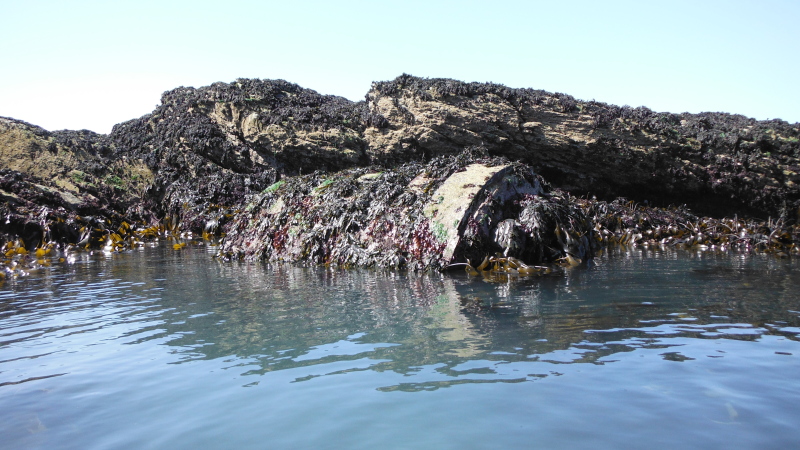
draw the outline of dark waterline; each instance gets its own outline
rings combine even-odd
[[[124,254],[96,253],[0,287],[0,448],[21,448],[276,448],[555,448],[720,448],[791,447],[799,440],[797,403],[800,399],[800,275],[797,262],[764,256],[632,251],[603,254],[594,264],[546,277],[491,284],[464,274],[419,274],[215,262],[204,248],[171,249],[158,247]]]

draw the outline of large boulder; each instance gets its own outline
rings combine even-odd
[[[497,237],[497,227],[518,219],[525,203],[546,195],[542,180],[528,166],[499,158],[475,157],[465,153],[456,157],[437,158],[427,164],[406,164],[394,169],[354,169],[325,175],[317,174],[293,178],[275,184],[253,199],[228,227],[221,251],[224,256],[346,266],[408,267],[416,269],[440,269],[454,263],[481,259],[487,255],[509,251]]]

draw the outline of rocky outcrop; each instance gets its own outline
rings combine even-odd
[[[0,118],[0,198],[6,223],[0,225],[0,244],[22,237],[26,241],[87,242],[86,229],[100,233],[87,241],[93,244],[130,221],[145,227],[164,221],[169,232],[226,233],[223,255],[349,265],[439,267],[492,252],[539,261],[589,255],[603,232],[648,240],[644,234],[681,217],[699,230],[700,218],[662,207],[685,204],[695,212],[713,216],[779,217],[781,227],[794,225],[800,212],[800,125],[777,120],[760,121],[723,113],[675,114],[577,100],[565,94],[443,79],[425,79],[403,75],[392,81],[375,83],[361,102],[321,94],[281,80],[239,80],[195,89],[182,87],[163,93],[161,104],[151,114],[117,125],[109,136],[84,131],[48,131],[17,120]],[[624,226],[610,218],[615,214],[631,216]],[[634,208],[619,196],[651,205]],[[778,239],[773,225],[764,243]],[[55,223],[66,223],[68,229],[53,233]],[[682,238],[661,230],[664,237]]]
[[[508,240],[496,236],[497,225],[504,221],[517,219],[526,202],[544,194],[542,180],[526,165],[465,151],[457,156],[436,158],[428,164],[409,163],[390,170],[352,169],[329,175],[319,174],[295,177],[277,183],[253,198],[229,226],[221,251],[227,256],[345,266],[409,267],[417,269],[443,268],[452,263],[481,258],[488,252],[502,252],[512,246]],[[522,248],[515,249],[513,256],[522,256]]]
[[[86,130],[49,132],[41,128],[14,119],[0,118],[0,215],[0,244],[20,237],[28,249],[52,240],[61,243],[81,241],[86,230],[120,224],[124,221],[144,221],[148,218],[141,206],[141,198],[153,179],[153,174],[143,162],[134,158],[114,157],[112,146],[107,137]]]
[[[151,196],[174,214],[185,204],[202,203],[202,197],[213,203],[227,203],[248,193],[258,191],[284,177],[317,171],[330,172],[370,165],[392,166],[460,152],[468,146],[484,146],[490,154],[528,163],[554,185],[579,195],[590,194],[608,200],[621,196],[658,205],[687,204],[700,213],[720,216],[737,213],[764,217],[798,210],[800,175],[800,125],[777,120],[761,121],[724,113],[682,114],[657,113],[648,109],[581,101],[563,94],[483,83],[468,83],[444,79],[425,79],[404,75],[388,82],[374,83],[363,102],[352,102],[340,97],[323,95],[284,81],[239,80],[200,88],[179,88],[164,94],[161,105],[150,115],[116,126],[109,139],[122,154],[142,158],[158,175]],[[193,188],[181,188],[184,179],[189,185],[213,186],[225,183],[226,189],[209,188],[195,196]]]
[[[761,121],[724,113],[682,114],[657,113],[643,107],[631,108],[577,100],[568,95],[528,89],[512,89],[495,84],[467,83],[443,79],[423,79],[405,75],[389,82],[375,83],[367,96],[369,110],[386,118],[389,124],[382,128],[369,128],[365,133],[371,152],[389,159],[457,153],[467,145],[484,145],[492,155],[499,155],[531,164],[551,183],[576,194],[587,194],[609,199],[621,196],[662,205],[686,203],[698,212],[715,215],[741,213],[765,216],[797,211],[800,206],[800,124],[792,125],[779,120]]]
[[[96,204],[104,205],[122,214],[137,215],[136,205],[153,179],[153,175],[149,168],[140,160],[123,156],[118,158],[114,155],[113,146],[107,136],[97,134],[87,130],[77,131],[66,130],[51,132],[18,120],[0,117],[0,153],[1,169],[22,174],[36,179],[47,185],[61,197],[66,206],[76,210]]]
[[[189,228],[197,227],[202,221],[200,217],[212,204],[232,205],[241,202],[248,195],[259,192],[282,177],[317,171],[330,172],[368,164],[367,146],[362,134],[367,127],[381,124],[379,118],[370,116],[363,103],[354,103],[341,97],[325,96],[282,80],[268,81],[242,79],[230,84],[218,83],[200,89],[180,88],[164,93],[161,104],[152,114],[115,126],[109,137],[120,154],[142,159],[157,175],[147,196],[150,208],[163,216],[176,216]]]

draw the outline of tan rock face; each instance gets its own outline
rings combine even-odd
[[[317,170],[330,171],[356,166],[366,162],[366,145],[360,132],[334,123],[330,126],[316,127],[304,127],[298,124],[295,116],[290,114],[284,120],[274,121],[275,103],[266,103],[253,99],[245,102],[227,101],[202,101],[190,109],[193,113],[206,116],[217,128],[223,132],[226,140],[240,154],[259,165],[277,166],[283,173],[292,174]],[[293,92],[281,92],[286,97],[291,97]]]
[[[591,115],[578,113],[563,113],[544,106],[518,104],[490,93],[471,96],[441,96],[424,100],[412,92],[403,91],[399,96],[388,97],[375,90],[368,95],[372,107],[390,121],[390,127],[380,130],[372,128],[365,131],[365,137],[369,144],[369,151],[377,159],[384,157],[407,158],[419,155],[432,156],[457,153],[470,146],[485,146],[492,153],[547,167],[564,175],[583,174],[585,181],[566,180],[567,188],[589,189],[603,186],[590,186],[590,182],[609,183],[601,179],[635,178],[636,174],[624,177],[612,173],[622,163],[614,152],[601,153],[591,148],[604,140],[612,139],[621,140],[614,145],[624,145],[629,151],[643,152],[658,145],[658,141],[644,136],[623,136],[619,133],[593,127]]]
[[[78,134],[82,132],[62,132],[52,133],[22,122],[0,118],[0,169],[9,169],[33,177],[49,185],[45,191],[58,193],[67,204],[76,207],[85,201],[94,202],[99,190],[104,187],[116,191],[118,196],[127,198],[129,202],[136,198],[140,198],[153,179],[153,174],[141,160],[122,158],[109,159],[88,149],[94,150],[91,145],[87,148],[72,144],[79,138],[87,138],[89,142],[97,135],[89,132],[85,137]]]
[[[431,156],[457,153],[470,146],[501,144],[509,143],[509,131],[519,126],[517,113],[509,104],[493,103],[491,98],[463,99],[456,103],[444,99],[424,100],[413,97],[401,97],[391,98],[374,94],[369,104],[375,111],[388,119],[392,126],[385,129],[368,129],[365,133],[370,153],[375,154],[376,159],[388,158],[398,160],[408,159],[420,155]],[[496,126],[502,122],[503,127]]]
[[[50,180],[58,182],[66,189],[77,192],[76,180],[69,175],[77,167],[80,160],[86,160],[92,157],[84,152],[71,152],[57,146],[45,134],[37,135],[31,128],[20,126],[12,126],[8,123],[0,122],[0,159],[2,167],[13,170],[45,180]]]
[[[785,169],[800,168],[799,125],[773,124],[721,113],[681,114],[655,113],[645,108],[618,107],[595,102],[581,102],[568,96],[537,91],[509,89],[501,86],[402,76],[390,82],[375,83],[368,96],[368,106],[388,120],[388,126],[382,129],[368,128],[364,133],[370,159],[392,162],[457,153],[470,146],[483,146],[493,155],[499,155],[531,164],[552,184],[579,194],[591,194],[607,198],[623,196],[658,204],[684,203],[705,214],[766,213],[776,214],[787,204],[789,209],[800,207],[800,191]]]

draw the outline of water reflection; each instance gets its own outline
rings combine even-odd
[[[607,364],[616,360],[615,354],[641,349],[661,349],[664,361],[687,362],[696,357],[684,354],[679,338],[753,340],[772,334],[796,341],[800,328],[800,279],[795,262],[760,256],[740,256],[632,250],[601,255],[593,264],[545,277],[491,284],[464,274],[424,274],[214,262],[203,247],[176,252],[166,247],[122,255],[83,255],[84,260],[8,286],[0,291],[0,357],[5,365],[21,359],[44,358],[79,344],[157,345],[170,350],[172,364],[222,360],[225,369],[243,377],[243,385],[256,385],[261,377],[276,371],[304,368],[294,382],[362,370],[399,373],[410,380],[378,388],[382,390],[428,390],[465,383],[536,381],[560,373],[556,365],[571,363]],[[0,375],[0,387],[70,373],[53,369],[41,373],[20,364]],[[549,363],[532,371],[530,362]],[[81,341],[82,334],[93,343]]]

